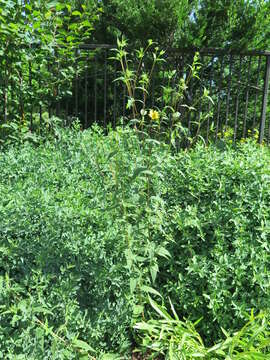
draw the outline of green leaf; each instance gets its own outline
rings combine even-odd
[[[83,341],[78,339],[74,339],[72,342],[72,345],[77,348],[81,350],[82,350],[93,353],[97,352],[90,346],[90,345]]]
[[[150,266],[150,272],[153,284],[155,282],[157,274],[159,270],[158,264],[154,264]]]
[[[56,8],[58,4],[58,1],[56,0],[57,1],[52,1],[48,3],[47,4],[47,8],[49,9]]]
[[[148,296],[149,301],[154,310],[162,317],[167,320],[173,320],[171,316],[170,316],[166,310],[165,310],[152,299],[150,298],[152,297]]]
[[[163,247],[158,247],[156,251],[157,255],[161,256],[168,259],[169,257],[170,259],[171,255],[167,249]]]
[[[144,322],[138,322],[140,323],[136,323],[134,326],[135,329],[142,330],[152,332],[153,329],[155,329],[155,326],[151,324]]]
[[[141,290],[147,293],[152,293],[150,294],[156,295],[160,297],[162,297],[160,293],[158,291],[151,287],[144,285],[142,285],[141,288]]]
[[[150,171],[149,171],[147,167],[139,167],[135,169],[133,174],[131,178],[131,181],[135,180],[140,174],[145,174],[152,175],[154,174]]]
[[[111,152],[110,152],[107,157],[107,161],[108,161],[116,155],[119,151],[120,150],[115,150]]]
[[[34,21],[33,27],[35,30],[41,28],[41,22],[40,21],[36,21],[35,23]]]
[[[131,294],[133,294],[135,290],[138,283],[138,279],[136,278],[131,278],[130,281],[130,290]]]
[[[105,353],[107,354],[103,354],[101,357],[101,360],[120,360],[124,358],[118,354],[112,353]]]
[[[75,16],[80,16],[80,18],[82,14],[80,14],[82,13],[77,10],[76,10],[72,12],[72,15]]]
[[[134,305],[133,308],[133,313],[136,317],[137,316],[143,313],[144,309],[144,306],[140,305]]]
[[[128,109],[132,108],[133,104],[135,103],[135,99],[133,98],[129,98],[127,104],[126,105],[126,109]]]

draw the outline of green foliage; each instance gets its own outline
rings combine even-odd
[[[162,42],[170,43],[173,39],[175,30],[182,27],[183,23],[188,17],[192,10],[194,1],[180,0],[150,0],[146,1],[142,0],[103,0],[99,2],[102,4],[103,10],[101,18],[94,35],[99,41],[109,43],[115,43],[116,38],[124,35],[129,38],[132,44],[138,43],[142,46],[146,45],[147,39],[152,38],[162,44]]]
[[[95,7],[87,5],[83,2],[79,6],[73,1],[66,3],[57,0],[49,2],[43,1],[33,0],[25,2],[23,1],[19,2],[14,0],[1,0],[1,24],[0,28],[1,40],[1,45],[5,45],[3,51],[11,47],[23,45],[33,45],[38,44],[49,47],[63,45],[81,43],[82,39],[89,36],[89,31],[93,30],[93,22],[96,18]]]
[[[250,312],[252,308],[264,310],[269,308],[269,289],[268,285],[270,265],[268,254],[269,222],[269,150],[259,147],[249,141],[235,149],[221,145],[219,149],[198,147],[193,151],[186,153],[182,152],[175,156],[167,175],[167,194],[166,198],[167,212],[174,241],[168,248],[172,256],[171,260],[160,266],[159,288],[161,293],[170,296],[179,313],[193,321],[203,316],[212,325],[208,326],[206,322],[199,324],[202,333],[208,339],[216,340],[220,333],[220,327],[227,329],[236,329],[243,325],[246,312]]]
[[[8,148],[11,144],[22,145],[28,142],[37,145],[47,141],[53,140],[61,136],[59,132],[63,126],[71,125],[75,128],[80,129],[80,125],[76,119],[70,124],[66,124],[59,118],[55,116],[49,117],[48,113],[43,113],[43,122],[42,127],[37,125],[34,133],[30,128],[29,130],[29,124],[14,121],[0,125],[0,149]]]
[[[60,1],[46,1],[32,0],[27,2],[14,0],[0,0],[0,69],[1,79],[0,94],[2,101],[3,110],[0,116],[1,122],[18,121],[29,127],[34,128],[33,113],[50,112],[53,106],[61,101],[64,96],[69,98],[75,73],[79,74],[81,66],[79,62],[76,70],[74,65],[76,56],[75,47],[88,39],[93,29],[93,25],[97,20],[101,9],[94,4],[84,1],[77,5],[75,1],[66,2]],[[39,122],[43,121],[42,115]]]
[[[26,142],[19,146],[10,144],[0,155],[0,335],[0,354],[7,359],[72,359],[98,357],[107,352],[126,353],[134,340],[133,325],[153,317],[153,311],[148,304],[148,294],[157,299],[170,297],[177,311],[190,324],[200,318],[205,318],[196,326],[207,347],[223,338],[222,328],[230,334],[244,326],[246,315],[252,309],[269,311],[269,267],[268,244],[270,215],[269,210],[269,150],[250,142],[239,145],[238,149],[226,145],[206,148],[198,144],[193,150],[172,154],[169,147],[145,134],[144,139],[135,129],[119,128],[105,136],[98,127],[82,132],[75,123],[76,130],[58,129],[57,136],[52,136],[50,141],[41,141],[36,145]]]
[[[266,50],[269,45],[269,16],[270,6],[269,1],[261,0],[225,0],[189,0],[150,0],[146,1],[140,0],[102,0],[103,11],[100,22],[93,36],[101,42],[115,43],[117,37],[124,35],[128,38],[132,45],[137,44],[143,47],[146,43],[146,39],[151,38],[157,41],[159,45],[182,47],[215,47],[219,48],[228,47],[239,49],[251,49],[255,48]]]
[[[152,319],[147,322],[137,323],[134,328],[140,332],[141,338],[141,348],[149,352],[153,358],[163,355],[165,359],[174,360],[185,360],[197,358],[201,359],[224,360],[248,359],[252,360],[257,359],[268,359],[270,350],[270,323],[267,316],[263,314],[254,316],[253,311],[248,321],[241,330],[233,334],[228,333],[222,329],[226,338],[208,349],[205,345],[200,335],[196,330],[196,325],[188,321],[181,321],[178,316],[171,302],[172,317],[165,309],[150,298],[148,298],[152,307],[159,316],[159,319]]]
[[[22,356],[38,359],[49,359],[75,358],[76,353],[70,356],[70,346],[78,338],[100,351],[107,349],[123,351],[130,345],[129,330],[133,315],[138,316],[143,310],[142,306],[148,292],[155,292],[151,287],[158,273],[158,258],[170,256],[164,247],[168,239],[164,232],[164,205],[160,193],[162,189],[162,177],[158,175],[168,155],[159,145],[148,141],[142,149],[137,134],[128,130],[118,130],[105,137],[99,129],[87,132],[60,131],[55,142],[48,142],[36,148],[28,143],[21,147],[11,147],[0,156],[2,170],[0,175],[1,199],[0,211],[1,215],[0,233],[1,245],[1,279],[5,291],[1,291],[0,350],[11,358]],[[154,176],[154,181],[149,182],[149,178]],[[66,350],[65,342],[70,345]]]
[[[193,15],[186,21],[184,29],[180,29],[175,36],[176,44],[180,41],[186,45],[190,46],[223,48],[225,47],[239,49],[259,49],[266,50],[269,46],[269,35],[268,31],[270,22],[269,12],[270,6],[269,2],[264,0],[253,0],[249,1],[241,0],[236,1],[232,0],[221,1],[205,0],[199,0],[193,10]]]

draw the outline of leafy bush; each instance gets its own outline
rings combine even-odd
[[[269,249],[269,220],[270,182],[269,150],[249,141],[235,148],[228,147],[222,150],[212,147],[206,148],[198,146],[194,151],[182,152],[173,158],[167,171],[166,182],[167,191],[166,198],[167,214],[174,241],[168,249],[172,255],[171,260],[161,265],[159,284],[162,293],[170,297],[173,304],[178,304],[177,311],[184,316],[189,317],[194,321],[202,316],[208,321],[203,323],[202,333],[210,340],[216,340],[220,335],[220,327],[227,329],[239,329],[243,324],[243,318],[253,309],[269,309],[269,276],[270,272]]]
[[[205,320],[198,324],[198,329],[208,345],[222,336],[220,327],[228,331],[238,330],[244,322],[247,311],[269,309],[269,258],[268,254],[270,177],[269,150],[248,142],[235,149],[230,147],[222,149],[198,146],[194,150],[173,155],[167,146],[147,137],[141,139],[134,130],[119,128],[105,136],[98,127],[83,132],[72,130],[58,130],[55,140],[40,142],[39,146],[26,143],[20,146],[11,145],[0,154],[0,332],[0,354],[6,359],[71,359],[96,357],[107,351],[126,352],[132,345],[134,335],[131,329],[134,323],[151,316],[152,311],[147,304],[149,292],[154,297],[158,296],[156,289],[166,298],[170,297],[179,314],[194,321],[203,316]]]
[[[129,329],[133,311],[141,311],[137,304],[137,287],[142,285],[140,300],[149,285],[147,274],[155,279],[157,271],[156,252],[166,257],[166,251],[162,246],[163,228],[163,201],[158,196],[163,181],[158,175],[150,172],[150,168],[161,167],[168,155],[160,146],[149,141],[145,143],[145,154],[134,131],[120,129],[105,137],[100,129],[85,132],[59,131],[57,141],[42,144],[37,148],[28,143],[21,147],[11,147],[0,155],[0,165],[2,169],[0,177],[1,199],[0,205],[1,271],[1,285],[0,351],[4,354],[10,354],[10,358],[24,354],[26,359],[51,358],[60,359],[73,357],[64,353],[63,343],[73,344],[78,336],[94,348],[123,350],[130,345]],[[154,177],[151,187],[155,195],[151,200],[147,195],[150,175]],[[149,239],[150,233],[155,238],[160,234],[156,248]],[[160,217],[154,218],[153,211],[159,211]]]
[[[99,16],[101,10],[98,5],[84,1],[79,2],[73,1],[66,3],[58,0],[42,2],[31,0],[24,2],[19,2],[15,0],[0,0],[0,62],[1,84],[0,93],[2,109],[0,115],[1,123],[8,123],[16,121],[27,126],[32,130],[36,127],[37,121],[34,116],[35,111],[40,114],[40,128],[44,120],[42,115],[46,110],[50,113],[63,98],[70,98],[70,90],[75,74],[81,72],[81,64],[76,71],[74,47],[88,39]]]

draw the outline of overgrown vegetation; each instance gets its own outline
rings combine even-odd
[[[137,331],[132,330],[136,323],[155,317],[148,300],[149,295],[169,307],[169,297],[181,319],[186,318],[193,322],[203,317],[196,327],[208,348],[224,339],[223,328],[228,337],[243,326],[252,310],[268,312],[269,287],[268,282],[270,264],[268,255],[269,219],[269,150],[249,141],[236,148],[221,143],[219,148],[196,145],[196,149],[172,155],[169,146],[145,136],[142,141],[136,131],[126,128],[119,128],[105,136],[99,128],[86,131],[58,129],[57,138],[35,145],[26,142],[20,146],[10,145],[0,156],[0,191],[1,286],[0,297],[0,353],[4,359],[69,359],[99,357],[103,353],[128,354],[135,344],[141,346]],[[263,347],[260,359],[267,351],[268,317],[263,320],[265,332],[246,333],[245,342],[254,335],[252,349]],[[175,330],[176,345],[181,341],[181,333]],[[162,352],[166,353],[167,339],[162,346]],[[179,359],[186,358],[178,351]]]
[[[208,46],[244,50],[251,47],[264,48],[268,43],[269,1],[159,0],[100,0],[86,1],[0,0],[0,218],[0,358],[14,360],[55,360],[90,359],[117,360],[130,358],[184,360],[199,358],[207,360],[270,359],[270,261],[269,257],[270,217],[270,173],[269,148],[256,143],[264,140],[258,126],[261,110],[260,91],[265,83],[261,75],[266,65],[266,55],[260,55],[257,62],[245,53],[237,60],[233,53],[178,53],[172,46]],[[97,42],[115,43],[119,46],[109,53],[109,46],[102,44],[100,51],[88,43]],[[105,125],[102,130],[94,121]]]

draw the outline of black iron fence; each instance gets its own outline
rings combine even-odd
[[[270,52],[257,51],[241,52],[213,49],[172,49],[166,53],[166,62],[160,63],[154,74],[150,89],[151,96],[149,106],[155,106],[155,99],[162,97],[163,88],[166,84],[166,72],[175,70],[173,81],[175,85],[180,79],[188,76],[195,52],[199,51],[201,67],[199,75],[200,80],[194,78],[186,91],[184,102],[191,107],[196,101],[196,110],[187,113],[184,106],[179,108],[181,114],[180,120],[191,134],[198,133],[207,140],[226,136],[233,141],[252,135],[257,137],[259,142],[270,142],[270,107],[268,103],[268,95],[270,71]],[[38,66],[33,64],[28,60],[15,68],[21,82],[14,87],[15,82],[12,73],[13,65],[4,63],[2,58],[0,80],[0,123],[7,122],[16,119],[27,119],[33,128],[37,122],[43,122],[44,118],[56,115],[64,119],[79,118],[85,129],[96,122],[106,127],[109,123],[115,126],[120,118],[130,115],[127,109],[127,96],[125,87],[122,83],[115,81],[119,74],[119,65],[115,60],[111,60],[113,46],[107,45],[83,45],[75,51],[75,61],[71,68],[68,64],[68,59],[65,63],[58,61],[56,51],[47,69],[51,79],[49,84],[45,84]],[[208,88],[209,94],[213,101],[203,102],[197,101],[204,90]],[[70,71],[69,77],[65,78],[65,71]],[[205,112],[212,116],[204,117]]]
[[[268,97],[270,62],[270,52],[263,52],[253,51],[240,53],[236,52],[217,49],[204,49],[199,50],[202,67],[200,73],[200,81],[190,87],[191,99],[196,98],[196,94],[201,93],[204,87],[208,89],[213,100],[214,104],[203,105],[199,104],[193,123],[196,128],[200,120],[201,113],[212,111],[212,117],[207,122],[201,125],[200,130],[206,141],[210,136],[215,139],[225,136],[230,136],[233,141],[254,134],[258,137],[259,142],[265,140],[269,143],[270,129],[270,109],[267,102]],[[173,58],[178,69],[179,74],[182,75],[185,70],[185,64],[190,63],[194,54],[194,50],[181,50],[173,53]],[[188,128],[192,128],[192,122],[189,116],[188,123]]]

